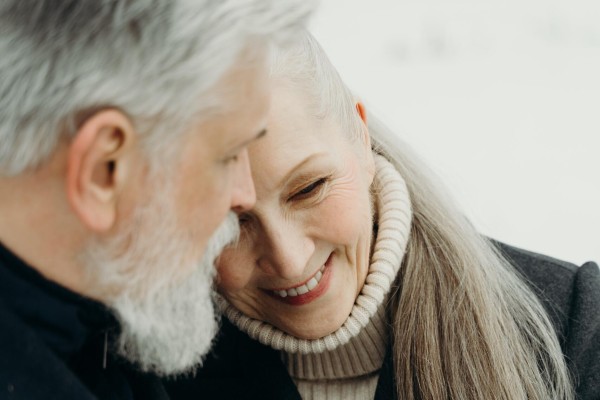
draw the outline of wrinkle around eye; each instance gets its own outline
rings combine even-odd
[[[322,177],[305,186],[301,189],[295,192],[289,199],[289,201],[298,201],[313,200],[317,196],[323,193],[329,183],[330,177]]]

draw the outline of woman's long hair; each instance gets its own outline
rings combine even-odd
[[[394,361],[399,399],[573,399],[568,371],[557,337],[545,311],[537,298],[490,241],[479,234],[452,202],[436,179],[403,142],[376,120],[369,125],[374,150],[387,158],[400,172],[407,184],[413,208],[411,235],[404,260],[395,283],[395,291],[389,308],[393,327]]]
[[[397,392],[400,399],[540,399],[570,399],[574,397],[568,370],[554,329],[539,300],[490,241],[478,233],[445,193],[443,186],[405,143],[371,116],[369,128],[373,150],[387,158],[398,170],[406,182],[412,202],[413,219],[407,251],[394,286],[389,308],[392,325],[393,354]],[[356,99],[345,85],[314,38],[308,34],[295,47],[275,54],[272,65],[273,79],[297,86],[312,96],[317,116],[336,118],[353,139],[365,133],[365,128],[355,110]]]

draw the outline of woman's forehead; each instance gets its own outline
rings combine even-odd
[[[302,105],[291,105],[287,107],[272,106],[265,137],[249,146],[249,152],[252,163],[256,164],[256,169],[265,166],[280,168],[298,162],[314,153],[335,150],[337,140],[341,129],[339,125],[325,119],[318,118],[303,109]]]
[[[291,136],[288,140],[284,140],[280,137],[275,140],[266,137],[254,146],[249,153],[252,173],[257,191],[281,189],[292,179],[294,174],[316,165],[321,161],[335,158],[336,148],[331,146],[323,140],[319,140],[318,136],[310,134],[302,136]]]
[[[312,164],[320,158],[335,158],[344,146],[340,124],[332,118],[321,118],[315,115],[315,110],[309,103],[308,96],[299,89],[281,84],[272,89],[272,98],[267,130],[267,135],[249,146],[249,153],[252,172],[258,192],[263,185],[269,190],[280,188],[291,172]]]

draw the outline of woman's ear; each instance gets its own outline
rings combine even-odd
[[[360,117],[366,126],[367,126],[367,116],[366,109],[363,103],[359,101],[359,102],[356,103],[356,109]]]
[[[363,133],[362,137],[363,143],[367,151],[371,151],[370,135],[369,133],[367,121],[367,114],[366,109],[363,103],[359,101],[356,104],[356,110],[358,114],[364,125]]]
[[[81,125],[69,147],[68,154],[66,183],[68,199],[73,209],[83,224],[93,231],[98,232],[106,232],[114,226],[117,218],[117,204],[118,196],[125,185],[130,163],[129,151],[132,147],[136,135],[129,118],[120,111],[113,109],[105,109],[95,113]]]
[[[366,109],[363,103],[359,101],[356,104],[356,109],[359,116],[363,122],[364,128],[362,131],[362,138],[363,149],[365,154],[366,160],[366,168],[370,175],[370,179],[372,180],[375,174],[375,165],[372,150],[371,148],[370,135],[367,122],[367,114]]]

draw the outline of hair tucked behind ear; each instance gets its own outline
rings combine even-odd
[[[396,282],[389,309],[393,331],[393,347],[398,397],[402,399],[544,399],[572,399],[574,395],[565,361],[556,335],[545,311],[535,295],[489,241],[478,233],[465,217],[450,201],[441,184],[399,138],[370,116],[369,128],[374,151],[386,157],[402,175],[408,187],[413,207],[413,224],[405,258]],[[276,78],[301,87],[312,96],[317,116],[336,118],[354,139],[366,130],[355,110],[356,99],[346,87],[314,38],[307,34],[297,46],[277,55],[273,63],[273,74]]]

